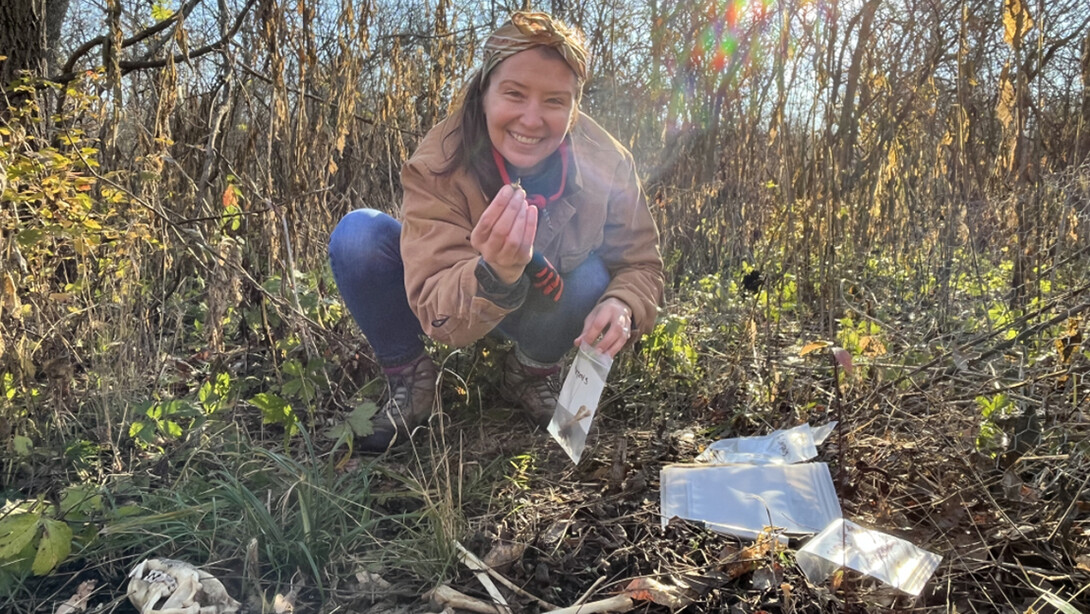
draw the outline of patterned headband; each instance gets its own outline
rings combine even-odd
[[[485,57],[481,72],[481,83],[495,67],[505,59],[522,51],[540,46],[546,46],[557,50],[576,75],[580,85],[587,79],[587,53],[580,33],[543,12],[521,11],[512,14],[511,19],[492,34],[485,44]]]

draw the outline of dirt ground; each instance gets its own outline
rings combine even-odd
[[[499,458],[519,458],[484,506],[465,509],[470,536],[465,547],[495,565],[498,573],[522,590],[500,589],[516,612],[538,612],[618,595],[635,578],[654,578],[675,601],[668,605],[636,600],[635,611],[790,613],[906,611],[925,612],[1090,612],[1090,599],[1084,590],[1090,577],[1090,503],[1085,436],[1090,427],[1084,407],[1049,410],[1048,402],[1071,392],[1071,380],[1032,379],[1033,392],[1045,399],[1034,414],[1013,417],[1001,426],[1013,437],[1006,452],[993,456],[979,451],[980,417],[973,400],[987,391],[993,380],[940,368],[901,382],[863,381],[841,385],[841,394],[832,394],[827,372],[811,365],[784,379],[783,404],[755,415],[740,407],[745,394],[731,377],[702,387],[683,404],[665,410],[652,394],[612,394],[597,419],[581,463],[576,467],[547,433],[526,428],[510,410],[456,411],[448,436],[457,433],[459,462],[471,465]],[[676,518],[662,527],[659,510],[659,472],[666,464],[691,462],[703,447],[718,437],[766,434],[775,428],[789,428],[806,419],[815,426],[834,419],[840,423],[814,460],[829,463],[846,519],[897,536],[944,558],[919,598],[909,597],[856,572],[840,572],[821,585],[810,584],[795,563],[793,554],[806,540],[792,539],[786,547],[774,547],[772,540],[742,541]],[[351,611],[429,611],[426,601],[403,596],[400,600],[350,600]],[[461,566],[449,586],[475,598],[490,601],[475,575]],[[796,395],[827,400],[800,413],[789,389]]]

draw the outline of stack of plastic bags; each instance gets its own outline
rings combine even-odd
[[[668,465],[661,472],[661,510],[663,527],[673,517],[702,522],[712,530],[752,540],[772,526],[783,541],[790,536],[817,535],[798,551],[796,559],[804,574],[814,583],[822,582],[837,569],[845,567],[873,577],[913,596],[918,595],[941,561],[941,556],[923,550],[902,539],[863,527],[844,519],[828,466],[824,463],[809,461],[817,456],[817,449],[837,425],[833,422],[816,429],[806,424],[760,437],[732,438],[715,442],[697,457],[697,464]]]

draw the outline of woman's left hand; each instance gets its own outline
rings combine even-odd
[[[573,342],[576,347],[585,342],[591,345],[601,352],[613,357],[626,345],[632,333],[631,309],[622,301],[616,298],[610,297],[596,305],[585,319],[582,334]]]

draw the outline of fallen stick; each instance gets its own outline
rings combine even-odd
[[[533,600],[545,607],[550,611],[560,609],[559,606],[553,604],[526,591],[509,580],[501,574],[485,564],[477,557],[456,541],[455,543],[456,547],[463,555],[463,561],[467,566],[476,571],[483,571],[487,573],[509,589],[522,596]]]
[[[578,598],[573,605],[577,606],[583,604],[593,593],[600,585],[606,581],[606,576],[600,576],[592,585],[592,586],[583,593],[583,595]]]
[[[488,569],[479,559],[457,541],[454,541],[455,545],[461,554],[461,562],[474,571],[478,580],[484,587],[500,611],[504,614],[512,614],[510,608],[505,599],[487,573]]]
[[[600,614],[610,612],[626,612],[634,608],[635,602],[628,594],[621,594],[605,599],[591,602],[580,605],[576,605],[543,613],[544,614]]]
[[[434,602],[441,606],[448,606],[454,609],[468,610],[480,614],[503,614],[500,609],[495,606],[464,594],[446,585],[440,585],[425,594],[424,598]]]

